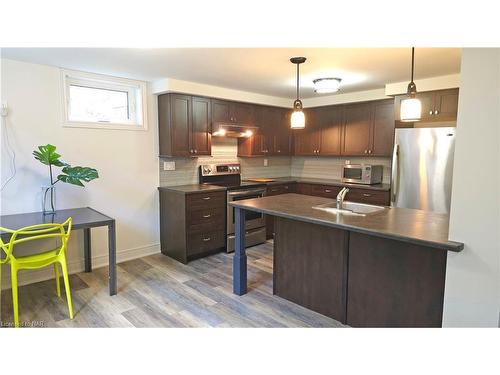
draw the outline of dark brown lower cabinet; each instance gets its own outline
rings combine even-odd
[[[349,191],[346,196],[345,200],[361,203],[390,206],[390,192],[388,191],[369,189],[360,187],[360,188],[349,187]],[[296,183],[296,193],[305,195],[320,196],[328,198],[335,199],[342,188],[342,186],[328,185],[301,183]]]
[[[225,235],[226,221],[226,195],[225,191],[217,192],[205,192],[187,193],[171,190],[161,189],[160,194],[160,226],[161,252],[185,264],[189,261],[224,249],[226,245]]]
[[[353,327],[441,327],[442,319],[447,252],[446,251],[394,240],[367,235],[330,227],[277,217],[275,221],[274,262],[274,293],[279,296]]]

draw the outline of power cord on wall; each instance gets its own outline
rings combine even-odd
[[[15,151],[11,145],[8,132],[7,121],[6,121],[8,114],[8,107],[6,103],[2,103],[0,109],[0,113],[1,125],[3,129],[5,136],[5,140],[6,148],[9,153],[11,157],[11,174],[9,178],[1,185],[0,191],[2,191],[5,187],[15,176],[17,171],[16,169],[16,165],[15,161],[16,157]]]

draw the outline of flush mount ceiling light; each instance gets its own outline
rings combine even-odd
[[[411,76],[411,81],[408,85],[407,94],[408,98],[402,100],[400,106],[400,121],[405,122],[413,122],[421,120],[421,102],[416,96],[417,91],[416,86],[413,80],[414,76],[414,48],[412,48]]]
[[[299,69],[299,65],[306,61],[306,57],[294,57],[289,60],[293,63],[297,65],[297,76],[296,95],[296,99],[293,104],[294,111],[291,116],[291,125],[290,123],[292,129],[301,129],[305,128],[305,116],[302,108],[303,108],[301,100],[299,98],[299,90],[300,86],[299,75],[300,77]]]
[[[333,93],[339,91],[341,83],[341,79],[339,78],[320,78],[313,80],[313,81],[315,88],[315,92],[320,94],[325,93]]]

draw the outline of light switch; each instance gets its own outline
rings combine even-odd
[[[175,162],[173,161],[168,161],[170,162],[164,161],[163,164],[163,170],[166,171],[174,171],[175,169]]]
[[[264,166],[267,167],[268,165],[268,159],[264,159]]]

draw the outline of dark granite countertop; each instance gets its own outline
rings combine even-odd
[[[312,208],[311,207],[336,201],[326,198],[293,194],[284,194],[275,196],[237,201],[228,203],[233,206],[272,215],[316,224],[329,226],[385,238],[392,239],[434,248],[458,252],[463,249],[463,244],[448,240],[448,231],[449,219],[448,215],[419,210],[389,207],[381,211],[363,216],[339,214],[332,213]]]
[[[158,187],[159,190],[175,191],[176,192],[187,194],[206,192],[227,191],[226,187],[206,184],[192,184],[190,185],[168,186]]]
[[[312,178],[290,177],[278,177],[274,178],[270,178],[271,181],[264,183],[269,186],[274,185],[297,182],[312,184],[328,185],[335,186],[343,186],[361,189],[375,190],[384,191],[390,191],[390,184],[384,184],[386,183],[371,185],[367,185],[347,183],[334,179],[322,179]],[[247,181],[253,179],[246,179]]]

